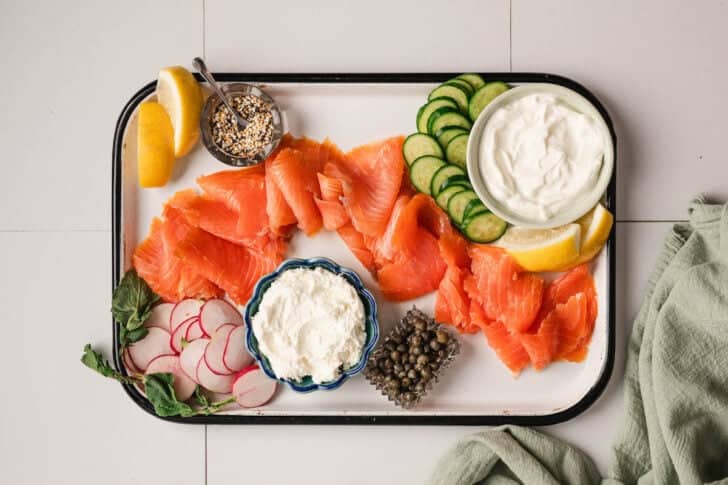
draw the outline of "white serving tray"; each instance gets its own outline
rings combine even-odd
[[[283,386],[272,402],[260,409],[231,411],[214,416],[170,419],[185,422],[226,423],[300,423],[467,424],[495,424],[512,423],[538,425],[563,421],[577,415],[592,404],[605,388],[611,372],[614,350],[614,235],[592,265],[599,301],[599,311],[588,355],[583,363],[553,363],[540,373],[529,367],[515,379],[488,345],[483,334],[458,335],[462,351],[417,408],[405,411],[393,405],[360,375],[349,380],[338,390],[298,394]],[[455,74],[309,75],[221,74],[221,80],[259,82],[265,91],[274,97],[284,112],[288,131],[295,135],[321,140],[329,136],[344,152],[360,144],[396,135],[413,133],[415,114],[433,87]],[[177,162],[172,180],[165,188],[141,190],[136,182],[136,105],[153,95],[154,85],[150,83],[132,98],[120,116],[114,147],[114,262],[114,286],[130,265],[133,249],[146,236],[152,218],[160,214],[164,202],[176,191],[196,186],[195,179],[200,175],[231,168],[214,159],[200,143],[189,156]],[[336,233],[323,231],[311,239],[299,231],[290,242],[288,257],[325,256],[356,271],[377,299],[382,340],[394,324],[414,305],[432,315],[434,311],[434,293],[405,303],[392,303],[382,298],[375,281],[341,241]],[[578,84],[560,77],[540,74],[484,73],[484,78],[518,84],[528,82],[554,82],[578,91],[596,105],[612,129],[608,115],[596,98]],[[128,394],[146,410],[153,413],[151,406],[135,388],[126,385]],[[607,196],[607,205],[613,213],[615,172]],[[116,365],[120,366],[119,356],[115,355]]]

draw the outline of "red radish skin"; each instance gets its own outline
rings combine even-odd
[[[197,365],[202,360],[206,346],[209,342],[210,339],[202,338],[189,343],[182,351],[180,355],[180,364],[182,369],[187,375],[189,377],[198,384],[200,384],[197,378]]]
[[[201,386],[206,389],[213,392],[227,394],[231,393],[232,382],[234,378],[234,375],[217,375],[212,372],[207,365],[204,358],[202,358],[197,365],[197,379]]]
[[[203,301],[195,299],[184,299],[175,305],[170,314],[169,327],[170,332],[174,331],[180,323],[192,317],[199,316],[202,307],[204,303]]]
[[[138,370],[142,371],[146,371],[148,364],[156,357],[162,355],[174,354],[175,353],[170,344],[170,332],[156,327],[148,328],[148,334],[141,340],[132,344],[128,347],[129,357]]]
[[[191,317],[178,325],[172,333],[170,337],[170,346],[174,351],[177,354],[181,353],[182,349],[182,340],[187,333],[190,327],[198,322],[198,317]]]
[[[228,335],[223,354],[222,361],[225,368],[234,373],[239,371],[253,363],[253,357],[247,352],[245,344],[245,327],[239,326],[233,329]]]
[[[136,366],[129,355],[129,351],[128,348],[123,350],[122,356],[122,360],[128,374],[143,374]]]
[[[169,331],[170,329],[169,325],[171,313],[176,304],[171,303],[160,303],[153,308],[148,319],[147,320],[144,325],[149,328],[154,327],[160,328]]]
[[[220,299],[214,299],[206,302],[202,307],[200,311],[200,317],[202,330],[208,335],[213,335],[220,326],[230,323],[236,325],[243,325],[243,319],[241,315],[235,307],[227,301]]]
[[[239,327],[232,324],[225,324],[217,329],[212,338],[205,351],[204,359],[209,369],[214,373],[220,375],[227,375],[233,374],[235,373],[226,368],[223,362],[223,355],[227,342],[228,335],[235,329]]]
[[[237,374],[232,386],[232,393],[237,403],[244,408],[254,408],[259,407],[269,402],[275,393],[277,388],[277,382],[267,376],[256,364],[248,367]]]
[[[150,362],[145,373],[147,374],[164,373],[171,373],[174,377],[174,381],[173,385],[177,399],[183,401],[189,399],[193,394],[197,385],[182,369],[179,356],[173,355],[164,355],[157,357]]]
[[[191,342],[196,340],[205,336],[205,335],[201,328],[199,318],[197,318],[195,323],[189,326],[188,327],[184,337],[187,342]]]

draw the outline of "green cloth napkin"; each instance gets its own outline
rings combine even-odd
[[[621,431],[614,446],[612,463],[607,478],[601,479],[591,459],[575,448],[559,440],[529,429],[512,426],[493,428],[464,438],[442,457],[430,481],[431,485],[510,484],[678,484],[728,483],[728,206],[712,205],[699,198],[690,205],[690,222],[675,225],[660,253],[629,341],[625,378],[625,415]]]

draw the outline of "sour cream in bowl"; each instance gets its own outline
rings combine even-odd
[[[492,212],[514,225],[531,228],[552,228],[574,221],[594,207],[604,194],[612,176],[614,164],[614,148],[612,135],[604,119],[594,106],[580,94],[561,86],[549,84],[531,84],[512,88],[499,96],[485,108],[474,124],[468,144],[467,155],[467,168],[474,190]]]

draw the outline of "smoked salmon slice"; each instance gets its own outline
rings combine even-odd
[[[347,223],[336,231],[343,241],[366,269],[373,273],[376,269],[374,260],[374,256],[367,246],[361,233],[356,230],[351,223]]]
[[[503,249],[484,245],[470,245],[469,254],[472,260],[471,270],[474,276],[486,316],[490,319],[499,321],[512,333],[520,333],[529,329],[536,319],[541,305],[543,293],[543,280],[536,275],[525,272]]]
[[[149,234],[145,240],[137,246],[132,258],[132,264],[136,271],[163,300],[170,302],[176,302],[186,298],[201,298],[206,299],[220,297],[224,294],[222,290],[198,273],[195,268],[185,262],[178,259],[173,253],[176,246],[176,236],[180,231],[175,229],[172,225],[181,223],[180,219],[163,221],[158,218],[152,220]]]
[[[492,321],[488,319],[482,307],[477,301],[472,299],[470,309],[470,317],[472,322],[483,330],[489,345],[495,352],[498,357],[509,369],[516,376],[529,364],[530,360],[526,351],[515,335],[511,335],[503,324],[497,321]]]
[[[446,271],[440,283],[436,297],[435,310],[435,319],[440,322],[448,323],[454,326],[464,333],[476,333],[481,328],[472,322],[470,316],[470,299],[464,288],[464,280],[469,271],[454,266],[450,266]]]
[[[217,237],[202,230],[195,228],[177,245],[176,252],[177,256],[191,265],[202,275],[224,290],[233,301],[240,305],[244,305],[248,302],[255,284],[260,278],[274,269],[280,263],[267,256]]]
[[[321,197],[317,174],[318,163],[308,163],[304,157],[304,153],[296,149],[284,148],[275,157],[267,169],[287,204],[292,211],[298,223],[298,227],[308,235],[312,235],[319,231],[323,225],[322,217],[315,202],[315,197]]]
[[[389,220],[393,206],[399,193],[405,165],[402,154],[403,137],[395,137],[383,141],[357,147],[346,154],[345,159],[344,177],[342,181],[344,194],[343,201],[355,228],[364,235],[376,237],[383,233]]]
[[[222,202],[230,209],[236,213],[238,218],[236,234],[245,239],[254,238],[264,233],[268,230],[269,223],[266,208],[266,192],[264,166],[258,165],[253,167],[236,170],[222,171],[200,177],[196,180],[207,197]]]
[[[331,200],[326,200],[315,196],[314,201],[321,215],[324,228],[328,230],[333,231],[338,229],[349,222],[349,217],[344,207],[339,201]]]
[[[269,157],[265,163],[266,208],[270,229],[277,234],[285,234],[287,227],[297,222],[296,218],[291,208],[286,201],[281,191],[272,175],[271,167],[275,157]]]

